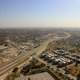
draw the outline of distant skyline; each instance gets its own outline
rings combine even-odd
[[[70,28],[74,27],[72,28],[79,28],[80,26],[80,0],[0,0],[0,28],[25,28],[30,27],[28,28],[37,27],[54,27],[52,28],[56,27],[58,28],[59,26],[59,28],[63,27],[67,28],[71,27]]]

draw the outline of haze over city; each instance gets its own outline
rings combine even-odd
[[[80,80],[80,0],[0,0],[0,80]]]
[[[0,0],[0,28],[22,28],[20,27],[25,28],[23,27],[27,28],[30,27],[28,28],[37,27],[45,27],[43,28],[48,27],[57,27],[61,28],[62,27],[66,28],[69,27],[67,28],[71,27],[70,28],[74,27],[72,28],[76,27],[74,28],[78,27],[79,29],[80,25],[80,0]]]

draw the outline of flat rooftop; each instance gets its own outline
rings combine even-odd
[[[29,77],[30,79],[31,80],[56,80],[47,72],[42,72],[44,73],[33,74],[28,76],[22,77],[22,80],[28,80]],[[19,79],[21,80],[21,78]]]

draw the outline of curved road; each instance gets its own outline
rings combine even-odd
[[[20,55],[6,64],[5,64],[2,66],[0,66],[0,76],[1,76],[6,73],[8,72],[6,71],[9,71],[19,65],[26,60],[30,58],[29,57],[33,54],[36,53],[36,55],[38,55],[44,51],[47,47],[49,43],[55,40],[66,39],[70,37],[70,34],[66,33],[68,34],[64,33],[67,35],[63,37],[56,37],[58,38],[53,37],[52,39],[49,39],[42,43],[41,44],[40,46],[34,49],[33,50],[26,53],[24,53]]]

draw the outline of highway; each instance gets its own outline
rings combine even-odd
[[[70,37],[71,36],[67,35],[66,36],[62,38],[58,37],[58,38],[53,37],[52,39],[49,39],[41,43],[39,47],[35,48],[31,51],[29,51],[20,55],[14,59],[10,61],[6,64],[5,64],[2,66],[0,66],[0,76],[1,76],[6,73],[12,69],[13,69],[17,66],[19,65],[26,60],[29,59],[32,54],[36,53],[36,55],[38,55],[44,51],[47,47],[49,43],[55,40],[65,39]]]

